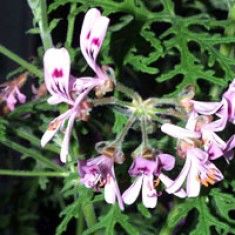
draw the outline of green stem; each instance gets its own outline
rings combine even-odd
[[[72,43],[73,35],[74,31],[74,27],[76,15],[77,3],[72,3],[70,7],[70,10],[68,18],[68,24],[66,40],[66,45],[69,49],[71,47]]]
[[[169,235],[173,234],[174,230],[176,225],[171,222],[173,217],[178,218],[178,216],[177,216],[180,212],[178,207],[177,207],[175,203],[174,206],[170,211],[167,216],[167,218],[165,224],[164,223],[159,233],[159,235]]]
[[[40,139],[36,137],[30,133],[20,128],[21,129],[16,129],[15,131],[16,135],[28,141],[33,145],[37,147],[41,147],[40,143]],[[58,155],[60,151],[59,148],[58,148],[51,144],[47,144],[44,149],[52,152]]]
[[[64,169],[60,166],[54,163],[43,156],[37,152],[32,149],[25,147],[12,141],[10,141],[6,139],[0,139],[0,142],[11,149],[15,149],[14,150],[23,154],[29,156],[37,161],[39,161],[43,163],[50,168],[56,171],[63,172],[64,172]]]
[[[113,144],[121,146],[129,130],[136,120],[136,119],[135,115],[132,115],[128,120],[126,124],[119,135],[116,138],[113,143]]]
[[[85,202],[87,203],[82,205],[82,210],[84,217],[85,220],[88,228],[92,227],[93,226],[97,223],[96,217],[93,205],[92,203],[89,203]]]
[[[0,46],[0,53],[4,55],[18,64],[24,68],[32,74],[33,74],[38,77],[41,78],[43,77],[43,75],[42,71],[35,66],[22,59],[22,58],[17,55],[9,50],[5,47],[1,45]]]
[[[148,141],[147,126],[147,121],[145,116],[142,116],[140,120],[141,127],[142,137],[142,145],[143,149],[147,148],[148,146]]]
[[[234,4],[229,8],[228,17],[227,17],[230,21],[231,19],[231,24],[230,22],[226,28],[225,27],[224,35],[230,36],[234,36],[235,34],[235,29],[234,25],[235,19],[235,4]],[[222,44],[220,47],[220,53],[228,57],[232,57],[233,55],[234,46],[229,44]]]
[[[36,171],[32,171],[16,170],[12,170],[0,169],[0,175],[12,176],[29,177],[39,177],[43,176],[48,177],[67,177],[69,174],[66,172],[54,172]]]
[[[159,108],[156,108],[153,110],[156,116],[156,114],[159,115],[171,116],[181,119],[185,119],[185,114],[176,110],[172,108],[163,109]]]
[[[109,105],[116,105],[125,107],[129,107],[133,104],[130,102],[122,101],[117,99],[114,97],[105,97],[107,98],[96,99],[92,100],[92,105],[93,103],[94,107],[98,106]]]
[[[123,93],[128,97],[132,99],[138,99],[138,100],[140,99],[140,95],[135,91],[132,89],[128,87],[127,87],[119,82],[117,82],[115,88],[117,90]]]
[[[152,103],[153,101],[154,106],[170,105],[177,105],[177,103],[176,99],[166,98],[151,98]]]
[[[49,48],[53,47],[53,45],[52,40],[50,32],[48,25],[47,9],[47,5],[46,0],[40,0],[41,16],[39,22],[38,22],[40,30],[40,34],[44,49],[45,50],[49,49]]]
[[[84,216],[82,210],[81,211],[80,209],[79,214],[77,221],[76,231],[76,235],[82,235],[84,228]]]

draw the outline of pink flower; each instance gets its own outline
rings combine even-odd
[[[100,156],[86,160],[79,160],[78,163],[78,171],[81,178],[80,177],[80,182],[86,186],[87,188],[91,188],[97,191],[100,191],[102,187],[103,189],[104,187],[104,196],[107,203],[114,204],[117,199],[119,206],[123,211],[124,207],[120,192],[116,179],[114,169],[114,161],[112,157],[107,155],[100,155]]]
[[[181,105],[186,108],[187,112],[188,110],[189,115],[194,115],[194,113],[198,114],[207,115],[214,115],[218,118],[216,120],[210,123],[210,128],[217,132],[218,131],[222,131],[225,127],[228,121],[234,124],[235,124],[235,79],[234,79],[229,86],[228,90],[224,92],[224,93],[220,102],[205,102],[192,100],[191,97],[187,98],[187,97],[182,100],[181,101]]]
[[[63,102],[69,105],[70,109],[53,120],[52,120],[49,125],[41,140],[42,147],[44,147],[63,126],[68,121],[63,141],[61,145],[61,150],[60,157],[62,162],[66,162],[66,160],[68,153],[70,138],[75,119],[79,119],[86,120],[90,108],[86,101],[87,96],[91,90],[95,89],[97,94],[101,96],[112,89],[112,85],[113,83],[108,73],[109,68],[104,67],[102,70],[96,62],[97,55],[102,45],[109,22],[108,18],[100,15],[100,12],[96,9],[90,9],[85,16],[81,32],[80,43],[82,52],[88,64],[96,72],[96,77],[86,77],[76,78],[70,75],[70,65],[71,63],[68,51],[64,48],[59,49],[51,48],[47,50],[44,56],[44,71],[45,83],[48,91],[50,92],[51,96],[48,100],[49,104],[55,105]]]
[[[172,184],[168,186],[169,187],[165,190],[169,193],[174,193],[181,189],[182,189],[184,182],[186,182],[186,192],[188,197],[194,197],[198,196],[200,192],[201,184],[207,187],[210,183],[212,185],[219,181],[223,180],[223,176],[219,169],[209,160],[208,154],[204,151],[198,148],[189,148],[186,153],[186,158],[184,166],[179,175]]]
[[[16,106],[17,102],[22,103],[20,104],[25,103],[26,99],[26,96],[20,92],[19,88],[21,88],[25,82],[27,78],[26,74],[22,74],[17,78],[11,81],[0,84],[0,90],[1,88],[0,95],[0,101],[2,101],[6,102],[6,104],[10,111],[13,111],[15,108],[15,104]]]
[[[179,127],[172,124],[163,124],[161,128],[163,132],[180,140],[179,145],[178,153],[185,159],[185,164],[179,175],[172,184],[167,187],[166,191],[169,193],[174,193],[183,188],[184,181],[186,184],[186,192],[189,197],[193,197],[198,196],[200,192],[201,184],[207,187],[210,184],[214,184],[219,181],[223,180],[223,176],[220,170],[210,161],[221,156],[225,154],[230,154],[232,149],[235,144],[234,137],[230,138],[230,140],[226,143],[211,131],[203,128],[203,124],[206,125],[203,121],[200,123],[199,128],[197,125],[198,123],[191,119],[187,123],[186,127],[194,129],[192,130],[188,129]],[[192,123],[195,123],[194,128],[193,127]]]
[[[142,199],[144,206],[148,208],[152,208],[156,207],[157,203],[158,194],[155,188],[158,182],[157,177],[167,186],[173,182],[161,172],[162,169],[168,171],[173,168],[175,163],[175,159],[171,155],[165,154],[157,154],[153,158],[147,159],[142,156],[137,156],[131,166],[129,170],[129,174],[133,177],[135,177],[134,181],[130,187],[124,192],[122,196],[124,203],[129,205],[134,203],[140,193],[142,187]],[[184,197],[185,195],[184,190],[180,190],[174,194],[180,197]]]
[[[50,122],[48,128],[42,137],[41,142],[42,148],[49,142],[62,126],[64,126],[65,122],[68,121],[63,141],[61,147],[60,157],[62,162],[66,162],[67,154],[68,156],[69,143],[72,130],[75,119],[81,117],[84,112],[88,112],[89,109],[82,109],[81,105],[85,98],[92,88],[88,88],[83,91],[77,95],[76,92],[72,89],[74,81],[70,76],[70,58],[68,53],[65,48],[58,49],[52,48],[47,50],[44,56],[44,73],[46,86],[48,90],[52,96],[48,99],[48,103],[54,105],[63,102],[67,103],[70,107],[67,111],[56,118]]]

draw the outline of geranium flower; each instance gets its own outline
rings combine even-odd
[[[134,203],[138,197],[138,196],[142,187],[142,199],[143,203],[146,208],[152,208],[156,207],[157,203],[158,194],[155,188],[156,188],[159,179],[168,186],[172,181],[160,171],[163,170],[169,171],[173,168],[175,163],[175,159],[171,155],[165,154],[159,154],[147,159],[142,156],[137,156],[134,160],[128,172],[129,172],[130,176],[135,177],[134,181],[130,187],[124,192],[122,196],[124,203],[129,205]],[[180,197],[184,197],[185,195],[184,190],[180,190],[175,194]]]
[[[44,134],[41,140],[41,145],[45,146],[65,123],[67,120],[68,122],[65,132],[65,135],[62,143],[60,157],[62,162],[66,162],[67,154],[68,156],[69,143],[72,130],[75,119],[87,120],[87,116],[90,109],[89,103],[86,100],[87,96],[92,89],[96,89],[96,93],[100,96],[111,90],[113,83],[108,72],[110,68],[104,67],[104,70],[95,62],[103,42],[109,21],[108,17],[101,16],[99,11],[96,9],[90,9],[85,16],[81,32],[80,43],[82,52],[89,66],[95,71],[96,75],[95,77],[87,77],[75,78],[70,73],[70,57],[68,51],[64,48],[59,49],[51,48],[47,50],[44,56],[44,71],[45,83],[48,90],[52,96],[48,99],[48,103],[54,105],[63,102],[69,105],[69,110],[59,116],[52,121],[50,123],[47,130]]]
[[[20,104],[25,103],[26,99],[26,96],[22,93],[21,93],[19,89],[23,86],[27,78],[27,76],[26,74],[22,74],[17,78],[11,81],[10,81],[0,84],[0,90],[1,88],[0,95],[0,101],[2,102],[6,102],[7,108],[11,111],[13,111],[15,108],[15,104],[16,106],[17,102],[22,103]]]
[[[66,129],[65,134],[61,147],[60,157],[62,162],[66,162],[67,154],[68,156],[69,143],[72,130],[75,119],[79,118],[90,110],[86,108],[83,108],[82,103],[92,88],[88,88],[77,95],[75,91],[72,89],[74,81],[70,77],[70,58],[68,53],[65,48],[58,49],[52,48],[47,50],[44,56],[44,73],[46,86],[48,90],[52,96],[48,99],[48,103],[54,105],[59,103],[64,102],[68,104],[70,108],[64,113],[59,116],[50,122],[48,128],[42,137],[41,142],[42,148],[49,142],[62,126],[64,126],[65,122],[68,121]]]
[[[172,124],[163,124],[161,128],[163,132],[180,140],[178,147],[178,154],[183,158],[185,158],[185,162],[183,167],[179,175],[172,184],[167,187],[166,191],[169,193],[174,193],[183,188],[184,181],[186,184],[186,192],[189,197],[194,197],[198,196],[200,192],[201,184],[205,186],[212,185],[219,181],[223,180],[223,176],[220,170],[210,161],[221,156],[224,154],[228,154],[234,146],[234,136],[227,142],[229,143],[222,142],[226,147],[219,145],[222,140],[217,136],[212,135],[213,132],[209,132],[211,136],[209,138],[211,142],[207,143],[201,138],[205,134],[201,126],[197,131],[201,131],[202,133],[191,130],[179,127]]]
[[[114,204],[117,199],[119,206],[123,211],[124,207],[120,192],[116,179],[114,169],[114,160],[113,156],[107,154],[105,155],[101,155],[95,158],[93,158],[86,160],[79,160],[78,163],[78,171],[81,178],[80,179],[80,183],[84,184],[87,188],[91,188],[95,190],[96,191],[100,191],[103,187],[104,189],[104,197],[107,203]]]
[[[234,124],[235,124],[235,78],[230,84],[228,89],[224,93],[220,102],[209,102],[197,101],[192,99],[193,96],[185,97],[181,100],[181,104],[186,110],[189,114],[190,115],[198,114],[207,115],[216,115],[217,119],[214,121],[210,123],[210,127],[214,131],[222,131],[225,127],[228,121]]]

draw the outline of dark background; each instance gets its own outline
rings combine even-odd
[[[24,58],[30,58],[32,55],[35,49],[37,41],[36,37],[31,35],[26,35],[26,31],[32,27],[32,15],[26,0],[13,0],[5,1],[7,0],[2,0],[0,4],[0,44],[1,44],[20,56]],[[4,81],[6,74],[17,67],[17,65],[6,57],[0,54],[0,82]]]

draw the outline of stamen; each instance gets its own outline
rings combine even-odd
[[[160,183],[160,179],[158,178],[153,181],[155,189],[156,188],[158,187]]]

